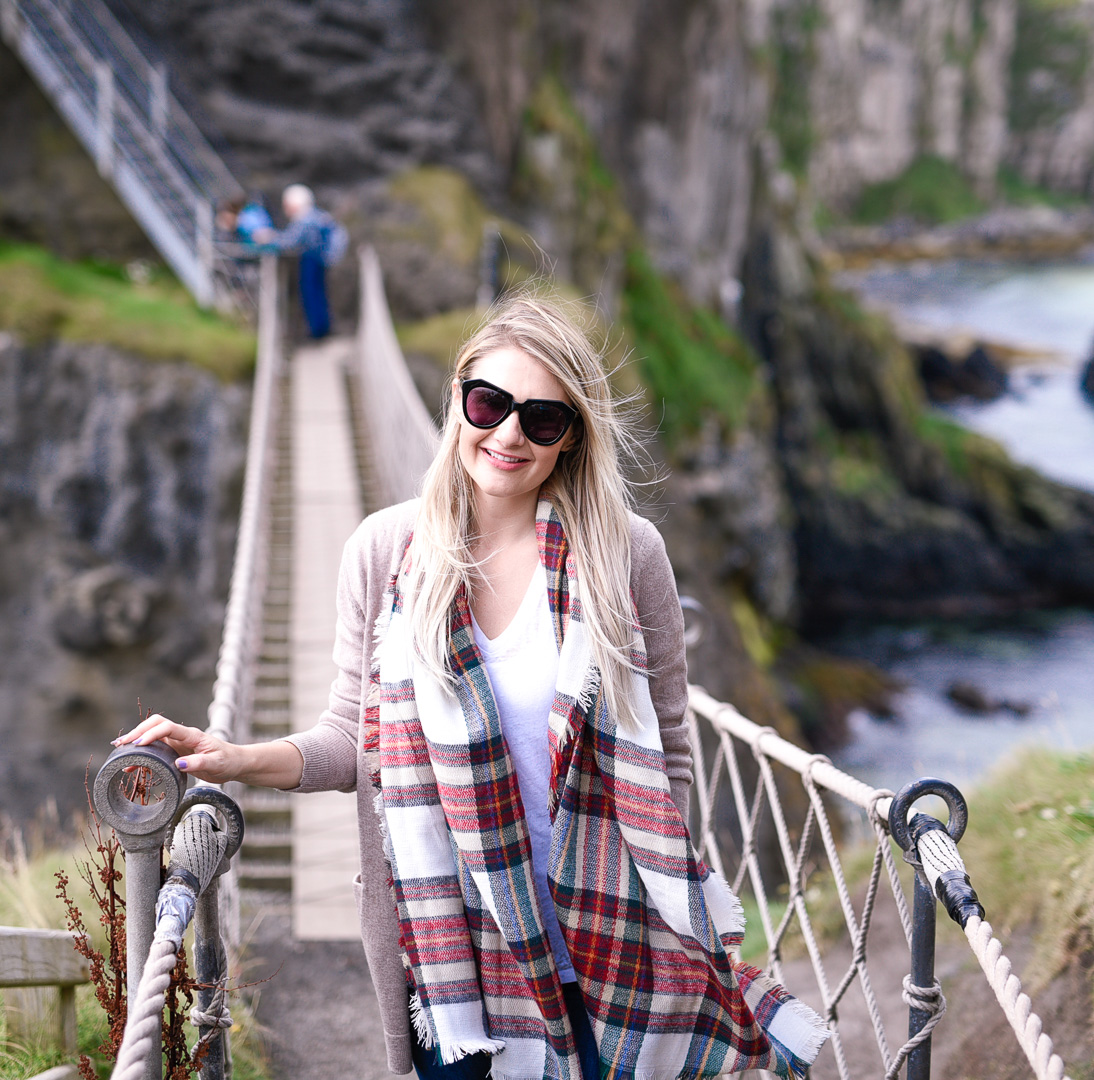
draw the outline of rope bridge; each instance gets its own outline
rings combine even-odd
[[[943,1017],[946,1002],[934,973],[934,920],[938,900],[960,925],[1037,1080],[1065,1080],[1064,1067],[985,918],[956,847],[968,818],[960,792],[939,780],[915,781],[896,794],[869,786],[751,721],[694,686],[689,699],[695,774],[692,833],[700,856],[744,897],[751,924],[762,930],[763,967],[824,1016],[833,1036],[812,1070],[813,1077],[928,1079],[932,1033]],[[160,848],[173,836],[174,889],[186,893],[181,905],[150,895],[134,888],[129,915],[142,940],[130,942],[130,1022],[114,1076],[158,1078],[159,1052],[154,1020],[162,1007],[164,979],[179,930],[179,908],[194,915],[206,953],[220,939],[215,884],[242,838],[242,818],[223,793],[199,786],[184,798],[177,769],[147,757],[158,749],[123,747],[109,758],[95,786],[100,815],[123,836],[134,886],[153,848],[157,884]],[[276,397],[272,391],[281,362],[275,300],[277,274],[271,260],[263,267],[264,305],[240,539],[210,722],[222,735],[245,731],[254,699],[255,649],[267,558]],[[413,384],[394,334],[374,251],[361,254],[361,324],[348,376],[355,387],[356,418],[374,506],[411,497],[435,446],[436,429]],[[224,966],[217,962],[204,980],[211,990],[194,1017],[213,1053],[202,1069],[203,1080],[220,1080],[228,1054],[218,1046],[229,1020],[222,992]],[[864,892],[848,878],[830,803],[865,816],[874,851]],[[113,780],[134,764],[160,771],[166,798],[144,808],[125,805]],[[867,952],[872,930],[904,936],[897,961],[870,975]],[[911,810],[918,798],[939,794],[950,808],[948,824]],[[851,958],[843,964],[825,932],[836,911]],[[911,905],[897,866],[895,840],[914,869]],[[899,996],[908,1007],[908,1035],[892,1036]],[[889,899],[900,926],[882,930],[881,902]],[[847,1029],[857,1010],[866,1016],[863,1035]],[[864,1063],[860,1044],[873,1040],[877,1055]],[[743,946],[750,957],[753,937]]]

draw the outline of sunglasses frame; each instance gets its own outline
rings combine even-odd
[[[489,430],[500,426],[513,411],[517,412],[520,425],[525,437],[536,446],[553,446],[564,437],[579,417],[578,410],[560,400],[531,398],[517,403],[511,393],[483,379],[461,379],[462,405],[464,419],[474,428],[482,430]],[[553,406],[562,410],[567,419],[558,436],[550,441],[543,441],[532,436],[524,425],[524,409],[544,405]],[[480,386],[500,394],[508,399],[508,407],[500,418],[492,424],[478,424],[469,417],[467,405],[469,393]]]

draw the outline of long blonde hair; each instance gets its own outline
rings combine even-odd
[[[633,454],[633,438],[615,406],[602,357],[580,325],[559,302],[524,294],[500,304],[460,350],[453,370],[456,380],[466,377],[477,360],[500,348],[517,348],[542,366],[561,383],[578,413],[575,445],[562,453],[540,492],[552,501],[561,518],[574,559],[581,589],[583,617],[607,708],[626,731],[639,726],[633,699],[630,651],[634,641],[630,587],[630,495],[622,463]],[[459,456],[460,417],[448,394],[440,447],[426,476],[411,549],[413,579],[407,594],[412,638],[418,656],[438,681],[450,687],[454,679],[448,666],[450,608],[461,584],[470,591],[476,564],[470,551],[476,528],[474,488]]]

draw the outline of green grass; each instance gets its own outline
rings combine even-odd
[[[156,361],[182,360],[206,369],[226,381],[243,378],[252,371],[256,351],[253,332],[216,314],[199,309],[177,281],[162,272],[143,285],[129,281],[120,267],[89,262],[69,263],[41,248],[0,242],[0,329],[10,330],[31,343],[52,340],[105,344]]]
[[[1059,209],[1075,209],[1085,205],[1084,200],[1079,196],[1056,192],[1027,182],[1012,168],[1005,166],[1000,169],[997,180],[997,191],[1005,203],[1016,206],[1046,206]]]
[[[1035,931],[1035,953],[1028,963],[1033,985],[1043,984],[1094,943],[1094,757],[1089,753],[1056,753],[1028,747],[1000,767],[970,797],[969,829],[959,846],[974,887],[978,893],[997,936],[1004,940],[1016,929],[1030,925]]]
[[[624,289],[624,317],[633,337],[638,367],[657,407],[663,407],[662,433],[670,446],[678,444],[686,435],[697,433],[709,416],[718,419],[725,431],[731,432],[743,425],[759,385],[756,360],[750,349],[738,335],[710,311],[691,305],[680,289],[658,274],[645,254],[635,249],[628,256]]]
[[[867,186],[861,193],[852,214],[853,221],[863,224],[878,224],[896,217],[910,218],[923,225],[943,224],[971,216],[984,210],[985,206],[973,191],[968,181],[954,164],[932,155],[918,157],[899,177]]]
[[[44,1040],[25,1042],[11,1038],[7,1029],[5,1009],[0,1005],[0,1080],[24,1080],[59,1065],[72,1062],[73,1058]],[[107,1034],[106,1016],[99,1007],[89,986],[77,987],[77,1055],[87,1055],[95,1064],[98,1075],[102,1078],[110,1076],[110,1063],[100,1059],[98,1047]],[[0,990],[0,1003],[4,1000]]]
[[[480,322],[483,314],[474,308],[458,308],[437,314],[415,322],[400,323],[395,329],[401,347],[405,353],[415,353],[427,356],[442,370],[450,370],[454,362],[458,348],[470,335]]]

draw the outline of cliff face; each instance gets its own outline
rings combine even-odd
[[[834,616],[973,612],[1060,600],[1094,600],[1092,501],[1016,468],[984,444],[924,418],[920,391],[900,346],[826,286],[812,252],[810,183],[823,198],[846,199],[864,182],[893,174],[921,153],[953,156],[986,189],[1003,160],[1059,161],[1057,133],[1083,114],[1075,56],[1081,58],[1086,6],[1030,22],[1031,0],[900,0],[896,3],[740,0],[480,0],[465,4],[273,0],[252,6],[207,0],[155,1],[134,9],[147,32],[175,52],[177,64],[255,184],[273,195],[284,182],[310,179],[357,239],[378,240],[395,312],[411,318],[473,303],[478,242],[493,210],[521,222],[557,273],[630,329],[658,411],[685,417],[667,449],[673,468],[665,526],[683,586],[709,602],[718,631],[698,676],[757,716],[782,716],[759,668],[770,660],[772,622],[821,626]],[[352,266],[333,285],[352,316]],[[98,488],[87,484],[72,503],[95,508]],[[660,349],[660,380],[645,359]]]
[[[859,0],[806,0],[784,6],[776,19],[781,28],[773,44],[777,50],[791,50],[801,63],[788,80],[796,80],[808,113],[808,145],[799,157],[816,199],[830,205],[846,205],[864,184],[894,178],[918,156],[930,154],[955,163],[984,197],[993,197],[1000,166],[1010,166],[1028,181],[1075,194],[1090,193],[1094,179],[1094,71],[1090,64],[1094,35],[1094,8],[1088,3],[1057,5],[1037,0],[907,0],[882,5]]]
[[[138,706],[200,723],[208,703],[234,539],[249,394],[184,365],[151,364],[101,347],[61,344],[25,347],[4,334],[0,338],[0,690],[0,734],[6,749],[0,760],[0,808],[18,814],[38,801],[43,790],[55,793],[64,810],[81,806],[83,771],[92,752],[101,757],[105,742],[136,721]]]

